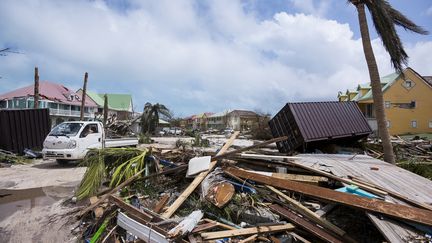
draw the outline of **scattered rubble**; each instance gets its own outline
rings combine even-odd
[[[407,241],[427,242],[432,221],[432,196],[427,188],[432,188],[432,182],[398,167],[362,154],[350,155],[306,155],[286,156],[268,148],[269,155],[261,153],[266,146],[287,138],[283,137],[240,148],[230,148],[239,133],[235,132],[216,154],[206,149],[200,152],[193,148],[166,149],[160,150],[149,147],[145,149],[94,150],[87,161],[88,168],[81,185],[91,184],[91,190],[78,191],[79,198],[89,198],[89,204],[78,213],[79,224],[77,237],[83,241],[98,242],[135,242],[141,240],[147,242],[200,242],[205,241],[228,242],[357,242]],[[398,190],[398,186],[412,188]],[[194,179],[186,177],[187,172]],[[361,224],[354,224],[357,218]],[[348,212],[347,216],[339,212]],[[101,172],[93,174],[92,170]]]

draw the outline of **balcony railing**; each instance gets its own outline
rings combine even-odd
[[[79,117],[80,117],[80,111],[70,110],[66,110],[60,109],[50,108],[50,115],[62,116]],[[89,118],[93,117],[93,114],[88,112],[84,112],[84,117],[88,117]]]

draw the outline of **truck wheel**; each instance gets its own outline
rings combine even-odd
[[[66,165],[70,162],[68,160],[58,159],[55,161],[60,165]]]

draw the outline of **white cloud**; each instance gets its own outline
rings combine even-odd
[[[324,16],[330,8],[332,0],[290,0],[295,8],[306,14],[312,14],[318,16]]]
[[[187,0],[136,1],[131,3],[132,7],[122,10],[114,9],[101,1],[90,2],[86,1],[65,2],[61,1],[1,1],[0,6],[0,46],[12,43],[24,51],[26,55],[12,55],[0,58],[0,83],[7,82],[6,86],[0,87],[0,93],[32,80],[34,66],[39,66],[41,78],[64,83],[72,87],[81,85],[83,73],[88,70],[90,76],[89,88],[99,92],[128,92],[133,94],[135,104],[140,110],[146,101],[163,103],[172,108],[176,114],[188,115],[195,112],[218,111],[228,108],[258,108],[264,111],[276,112],[288,101],[323,100],[335,99],[338,91],[353,87],[359,82],[366,82],[368,77],[360,40],[354,38],[349,26],[314,15],[277,13],[273,18],[261,21],[244,11],[241,1],[219,0],[203,5]],[[373,44],[382,75],[391,72],[388,58],[379,41],[375,40]],[[432,49],[429,42],[409,48],[413,63],[421,68],[421,58],[431,58],[423,55]]]
[[[428,16],[432,16],[432,6],[430,6],[426,11],[426,13]]]

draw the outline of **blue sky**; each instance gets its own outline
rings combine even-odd
[[[0,57],[0,93],[33,83],[33,66],[39,66],[41,80],[50,80],[77,89],[81,86],[84,72],[89,72],[89,90],[102,93],[129,93],[133,95],[135,108],[140,112],[145,102],[157,102],[165,104],[178,116],[185,116],[206,111],[215,112],[231,108],[258,110],[275,114],[286,102],[304,101],[335,100],[338,91],[353,87],[358,83],[368,82],[367,70],[363,55],[356,11],[354,7],[341,0],[224,0],[205,1],[171,0],[148,1],[130,0],[84,1],[25,0],[19,1],[5,0],[0,2],[0,47],[11,47],[20,53]],[[410,57],[410,65],[422,75],[432,75],[432,35],[422,36],[398,30]],[[432,2],[428,0],[389,0],[391,4],[415,22],[432,32]],[[387,56],[369,21],[374,49],[382,76],[393,72]]]

